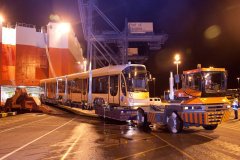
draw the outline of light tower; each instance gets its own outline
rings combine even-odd
[[[180,55],[178,54],[177,53],[174,57],[174,64],[176,64],[177,72],[177,77],[178,75],[178,66],[181,62],[180,59]],[[178,88],[178,83],[180,82],[177,82],[177,90]]]
[[[237,77],[238,83],[238,89],[239,87],[239,83],[240,77]]]

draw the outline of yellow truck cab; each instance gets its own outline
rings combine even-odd
[[[167,125],[170,132],[174,133],[178,133],[182,131],[183,127],[196,126],[201,126],[207,130],[213,130],[217,128],[218,124],[229,119],[230,113],[229,108],[231,107],[229,101],[226,97],[227,81],[227,74],[225,68],[201,68],[201,67],[192,70],[184,71],[182,77],[182,88],[173,92],[173,76],[171,72],[170,77],[170,92],[169,96],[172,99],[158,106],[151,106],[148,108],[142,108],[146,114],[146,119],[140,118],[143,117],[141,110],[139,112],[139,119],[142,124],[146,120],[145,124],[153,123],[157,123]]]

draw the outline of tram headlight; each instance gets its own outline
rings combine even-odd
[[[133,93],[129,92],[129,97],[132,98],[133,98]]]
[[[134,106],[134,99],[133,98],[129,98],[129,104],[130,106]]]

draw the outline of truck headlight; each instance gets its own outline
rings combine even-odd
[[[187,110],[202,110],[202,107],[200,106],[187,106],[189,107],[185,107],[182,109]]]
[[[184,110],[188,110],[189,108],[188,107],[184,107]]]

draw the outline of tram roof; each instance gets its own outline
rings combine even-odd
[[[111,65],[106,67],[95,69],[92,70],[92,75],[95,76],[104,76],[109,75],[120,74],[126,67],[131,66],[141,66],[145,67],[145,65],[139,64],[126,64],[122,65]],[[50,81],[58,79],[63,79],[67,77],[68,78],[75,78],[79,77],[79,76],[83,78],[87,78],[89,75],[89,71],[85,71],[87,72],[76,73],[63,76],[61,76],[53,78],[44,79],[40,80],[40,82],[43,81]]]
[[[211,67],[207,68],[200,68],[191,70],[183,71],[183,74],[188,74],[202,72],[225,72],[225,68],[216,68]]]

